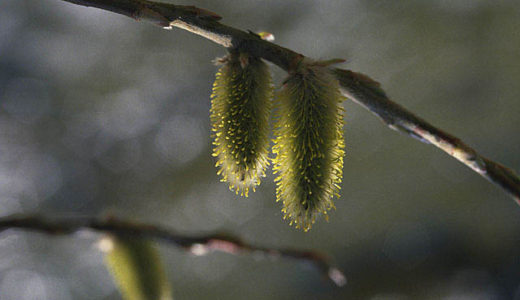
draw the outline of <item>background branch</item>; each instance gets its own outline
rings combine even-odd
[[[392,129],[402,132],[423,142],[434,145],[461,162],[485,178],[494,183],[509,193],[520,204],[520,179],[514,171],[480,155],[473,149],[454,136],[435,127],[389,99],[377,82],[362,74],[336,68],[335,73],[340,83],[343,95],[357,103],[378,116]],[[222,17],[209,11],[191,6],[184,6],[140,0],[62,0],[84,6],[92,6],[128,16],[137,20],[145,20],[165,28],[177,27],[202,36],[227,48],[239,48],[255,56],[261,57],[288,71],[305,57],[291,50],[261,39],[259,36],[230,27],[217,21]]]
[[[39,216],[14,216],[0,219],[0,232],[9,229],[16,228],[56,235],[64,235],[71,234],[84,229],[129,237],[151,239],[167,243],[185,249],[195,255],[202,256],[214,251],[219,251],[234,255],[252,254],[270,259],[289,258],[310,263],[325,276],[339,286],[343,286],[347,282],[344,274],[337,268],[332,266],[325,255],[312,251],[305,251],[293,249],[280,249],[257,246],[249,244],[234,236],[225,234],[213,234],[198,236],[182,235],[170,230],[152,225],[131,222],[111,217],[106,219],[84,218],[49,220]]]

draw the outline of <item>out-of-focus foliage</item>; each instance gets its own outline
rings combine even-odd
[[[167,300],[172,299],[170,285],[166,276],[159,254],[152,244],[148,241],[136,238],[132,238],[108,236],[99,242],[105,253],[105,258],[106,264],[114,279],[118,286],[121,293],[126,300]]]
[[[194,35],[178,30],[169,31],[125,17],[56,0],[0,0],[0,215],[27,213],[91,216],[111,214],[195,234],[213,231],[228,231],[258,245],[317,249],[331,256],[347,274],[348,284],[340,290],[324,280],[310,267],[291,260],[258,261],[248,256],[236,257],[222,254],[194,257],[169,247],[161,251],[177,299],[293,299],[518,299],[520,288],[520,209],[508,195],[441,151],[388,129],[374,116],[349,100],[344,102],[346,110],[344,132],[348,145],[340,196],[328,222],[318,222],[308,234],[287,226],[282,218],[271,171],[256,192],[245,199],[228,190],[215,172],[209,115],[211,87],[217,68],[210,62],[226,50]],[[274,33],[276,42],[315,59],[347,58],[344,67],[372,76],[394,100],[443,129],[463,139],[485,155],[520,172],[520,67],[519,52],[520,5],[519,1],[447,0],[417,1],[352,0],[346,1],[266,1],[186,0],[182,4],[199,6],[222,15],[224,23],[240,28]],[[105,265],[103,255],[92,246],[100,236],[84,234],[58,238],[12,230],[0,233],[0,299],[121,299]],[[286,74],[273,67],[273,81],[278,89]]]

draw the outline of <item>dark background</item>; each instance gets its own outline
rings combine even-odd
[[[308,234],[296,230],[283,221],[271,172],[256,193],[247,198],[238,197],[219,181],[211,155],[209,97],[216,67],[210,61],[225,54],[224,48],[184,31],[168,31],[115,14],[53,0],[1,0],[0,5],[0,215],[39,213],[49,216],[116,216],[162,225],[184,233],[230,232],[258,245],[315,249],[331,255],[350,280],[343,289],[333,286],[308,265],[289,260],[273,261],[215,253],[201,258],[165,245],[160,246],[176,299],[520,299],[520,209],[507,194],[443,152],[386,128],[374,115],[346,100],[345,132],[347,148],[342,194],[328,223],[321,219]],[[272,32],[279,44],[314,58],[347,58],[346,68],[365,73],[381,82],[391,98],[441,128],[463,139],[484,155],[518,171],[520,167],[520,3],[516,1],[441,0],[433,1],[258,1],[203,0],[187,2],[222,14],[224,23],[243,29]],[[0,233],[0,299],[119,299],[119,294],[103,264],[103,255],[94,247],[100,235],[88,232],[69,237],[54,237],[12,230]],[[274,77],[278,86],[285,74],[273,66]]]

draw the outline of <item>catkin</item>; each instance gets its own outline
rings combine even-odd
[[[221,60],[223,64],[217,74],[213,89],[210,114],[214,141],[213,155],[217,158],[216,166],[222,181],[228,182],[230,189],[239,194],[247,196],[250,189],[254,191],[256,186],[260,183],[260,178],[265,176],[265,170],[269,164],[268,160],[269,142],[268,136],[269,132],[269,119],[273,89],[268,67],[261,59],[244,54],[230,53],[227,57]]]
[[[342,179],[343,159],[344,155],[343,118],[342,96],[339,91],[339,84],[327,67],[303,61],[298,69],[290,73],[276,99],[275,144],[273,148],[277,188],[276,193],[277,201],[282,201],[284,217],[290,219],[290,224],[307,231],[311,228],[318,215],[325,214],[334,207],[333,196],[339,197],[340,185]]]

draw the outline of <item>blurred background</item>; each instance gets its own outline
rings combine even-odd
[[[250,198],[237,197],[217,176],[211,152],[209,114],[211,85],[217,68],[210,62],[226,50],[198,36],[179,30],[168,31],[115,14],[54,0],[1,0],[0,5],[0,216],[35,213],[56,217],[115,216],[156,224],[187,234],[230,232],[255,245],[312,249],[328,254],[345,271],[349,284],[339,289],[307,264],[291,260],[261,261],[251,256],[233,256],[217,253],[197,258],[169,245],[159,245],[177,299],[411,299],[520,299],[520,208],[507,194],[443,152],[386,128],[374,115],[346,100],[345,131],[347,147],[342,194],[328,223],[321,218],[308,234],[290,227],[282,220],[281,203],[276,203],[272,172]],[[343,67],[362,72],[381,82],[390,97],[435,125],[463,139],[486,156],[520,172],[520,2],[472,0],[396,1],[310,1],[195,0],[183,3],[198,6],[220,13],[224,23],[246,30],[273,32],[277,43],[314,58],[347,58]],[[88,232],[66,237],[54,237],[15,230],[0,232],[0,299],[121,299],[103,263],[103,254],[94,246],[100,235]],[[286,74],[273,66],[274,77],[278,86]]]

